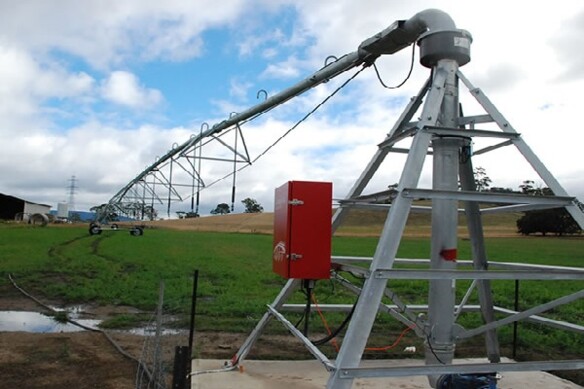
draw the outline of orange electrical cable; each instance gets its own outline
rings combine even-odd
[[[411,330],[415,327],[411,326],[404,329],[394,343],[391,345],[383,347],[375,347],[365,348],[365,350],[370,351],[386,351],[391,349],[397,346],[405,335]]]
[[[405,328],[400,334],[394,343],[388,346],[382,347],[373,347],[365,348],[366,351],[386,351],[391,349],[397,346],[401,341],[404,336],[411,330],[415,328],[415,325]],[[319,307],[314,293],[311,293],[311,298],[319,315],[328,334],[331,335],[332,333],[327,321]],[[330,339],[338,354],[339,351],[339,347],[337,343],[335,338]]]
[[[332,333],[326,319],[322,313],[319,307],[314,293],[311,293],[311,297],[314,304],[319,315],[328,334],[329,335],[333,334]],[[331,342],[335,348],[337,353],[339,352],[339,347],[336,341],[337,340],[333,338],[332,340],[331,338]]]

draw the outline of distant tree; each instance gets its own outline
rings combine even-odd
[[[533,192],[534,185],[534,181],[530,180],[524,180],[520,186],[519,184],[519,187],[521,191],[521,193],[526,194],[532,194]]]
[[[228,204],[224,203],[221,203],[217,205],[215,209],[211,210],[210,213],[215,215],[218,214],[222,215],[225,214],[229,214],[230,212],[230,208]]]
[[[519,187],[521,191],[521,193],[529,195],[539,196],[548,195],[553,195],[553,193],[550,188],[538,186],[535,186],[535,182],[531,180],[526,180],[522,182],[522,183]]]
[[[487,174],[486,171],[483,167],[476,167],[473,172],[476,190],[479,191],[488,191],[491,183],[493,182]]]
[[[250,198],[245,199],[241,201],[244,204],[245,208],[245,213],[260,213],[264,210],[262,206],[254,199]]]
[[[476,191],[488,191],[489,187],[492,182],[491,178],[487,174],[485,169],[481,167],[476,167],[473,171],[474,180]],[[460,180],[458,186],[460,190],[462,187]],[[397,184],[393,184],[396,186],[397,188]],[[393,188],[390,186],[390,190]]]
[[[554,208],[550,209],[526,211],[523,216],[516,221],[518,232],[524,235],[528,235],[536,233],[540,233],[544,236],[549,233],[561,236],[567,234],[576,234],[581,232],[580,227],[565,208]],[[526,180],[519,186],[522,193],[535,196],[544,196],[553,195],[553,191],[549,188],[545,187],[535,187],[534,182],[530,180]]]
[[[568,234],[576,234],[582,232],[579,226],[565,208],[555,208],[557,209],[535,210],[525,212],[523,216],[516,222],[519,234],[527,235],[540,233],[544,236],[549,233],[561,236]]]
[[[488,191],[494,193],[514,193],[517,192],[510,188],[496,187],[490,187]]]

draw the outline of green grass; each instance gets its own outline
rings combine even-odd
[[[120,314],[112,317],[103,321],[98,324],[101,329],[130,329],[135,328],[140,326],[143,321],[143,317],[139,315]]]
[[[58,299],[71,304],[92,302],[104,305],[128,305],[151,311],[156,307],[160,280],[165,282],[165,310],[170,313],[187,314],[190,308],[193,270],[198,269],[200,273],[197,308],[197,325],[199,330],[250,331],[286,281],[271,272],[272,237],[268,235],[179,231],[148,229],[142,237],[132,237],[125,231],[104,231],[100,236],[89,236],[86,227],[26,227],[0,224],[0,284],[7,284],[7,274],[13,274],[18,283],[42,299]],[[493,261],[522,262],[584,267],[584,242],[583,238],[518,237],[514,238],[490,238],[486,240],[489,259]],[[522,281],[521,286],[521,307],[524,309],[582,289],[582,282]],[[577,354],[584,346],[583,337],[527,324],[522,332],[522,342],[543,348],[553,347]],[[372,256],[377,244],[377,238],[359,237],[334,237],[333,250],[335,255]],[[427,303],[428,282],[415,280],[391,281],[390,286],[408,303]],[[353,303],[356,297],[335,283],[324,281],[317,283],[316,293],[319,303]],[[429,238],[403,238],[397,256],[408,258],[429,258],[430,242]],[[552,310],[544,316],[584,324],[584,304],[582,300]],[[514,281],[493,281],[495,305],[513,309]],[[399,331],[401,326],[387,315],[381,315],[376,328],[382,332]],[[459,240],[459,259],[470,259],[470,241]],[[461,316],[461,324],[472,327],[480,324],[480,319],[475,313]],[[116,327],[133,323],[134,317],[119,317],[104,325]],[[331,314],[326,316],[334,328],[343,318],[343,314]],[[460,300],[470,282],[459,280],[457,292]],[[511,335],[509,326],[501,330],[502,341],[508,342]],[[304,296],[297,292],[290,302],[304,303]],[[320,320],[314,315],[314,331],[323,331]],[[289,316],[293,322],[301,318],[298,314]],[[476,303],[476,291],[470,303]],[[276,325],[274,331],[285,331]]]

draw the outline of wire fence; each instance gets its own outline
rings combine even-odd
[[[136,376],[135,389],[165,389],[170,388],[183,389],[182,386],[173,385],[173,378],[175,351],[178,347],[183,347],[187,345],[189,338],[189,331],[173,329],[175,322],[175,317],[171,312],[165,311],[164,296],[164,283],[160,282],[159,300],[158,305],[156,310],[143,330],[144,341],[141,354],[139,359],[140,361]]]

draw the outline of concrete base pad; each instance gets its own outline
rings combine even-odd
[[[203,389],[266,389],[270,388],[283,389],[308,389],[325,388],[329,375],[322,364],[315,360],[305,361],[267,361],[247,360],[243,362],[239,369],[227,372],[220,372],[224,365],[224,360],[194,360],[192,366],[192,372],[214,371],[192,376],[192,388]],[[582,387],[573,383],[544,372],[511,372],[502,374],[502,378],[498,383],[498,389],[582,389]],[[406,377],[366,379],[356,379],[352,388],[366,388],[371,389],[380,388],[425,389],[430,388],[426,375]],[[376,361],[363,361],[363,367],[422,365],[424,361],[416,360],[378,360]],[[461,360],[456,362],[476,363],[485,361],[473,360]],[[508,359],[502,362],[510,362]]]

